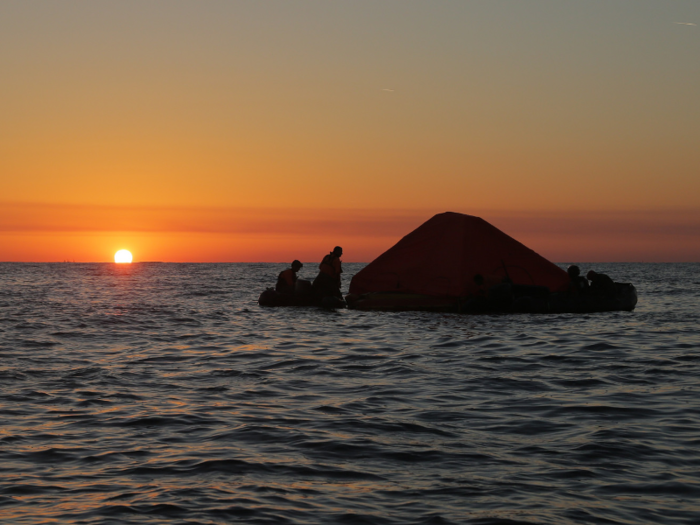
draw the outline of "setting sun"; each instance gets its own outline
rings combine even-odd
[[[116,252],[114,257],[115,263],[131,263],[133,258],[131,253],[127,250],[122,249]]]

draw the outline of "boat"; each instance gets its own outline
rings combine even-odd
[[[345,298],[349,308],[364,310],[404,311],[411,310],[476,313],[540,313],[593,312],[633,310],[637,302],[636,288],[630,283],[616,283],[614,295],[605,296],[593,292],[577,295],[569,291],[571,281],[567,272],[481,218],[459,213],[447,212],[436,215],[414,230],[356,274],[351,280],[349,293]]]
[[[550,293],[548,289],[543,287],[516,285],[502,287],[488,297],[466,297],[458,298],[443,296],[439,297],[419,294],[388,292],[373,292],[362,294],[349,294],[345,297],[349,309],[388,311],[424,311],[482,314],[527,313],[587,313],[617,311],[633,311],[637,303],[637,290],[631,283],[615,283],[616,291],[615,296],[605,296],[593,294],[574,295],[567,293]]]
[[[620,311],[632,311],[635,309],[638,299],[636,288],[632,283],[615,283],[615,294],[610,296],[603,296],[592,294],[586,294],[576,295],[560,293],[552,295],[550,299],[550,311],[556,313],[586,313]]]
[[[321,297],[315,294],[309,281],[298,279],[295,289],[295,293],[282,293],[278,292],[273,288],[268,288],[259,295],[258,303],[260,306],[275,307],[287,307],[291,306],[306,307],[313,306],[333,309],[346,307],[346,302],[341,298],[331,296]]]

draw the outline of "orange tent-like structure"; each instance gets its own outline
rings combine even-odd
[[[508,277],[514,284],[547,286],[552,292],[566,290],[570,279],[565,271],[479,217],[450,212],[436,215],[400,240],[397,244],[382,254],[353,277],[349,290],[351,294],[361,294],[371,292],[398,292],[446,297],[463,297],[473,295],[478,290],[473,277],[479,273],[484,279],[486,288],[499,283]]]

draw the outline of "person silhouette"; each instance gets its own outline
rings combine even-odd
[[[320,297],[332,296],[342,299],[342,294],[340,290],[341,282],[342,267],[340,258],[344,252],[340,246],[336,246],[330,253],[325,256],[319,266],[319,273],[313,282],[313,288],[316,294]]]
[[[588,280],[584,277],[580,275],[580,268],[576,265],[570,265],[567,269],[567,274],[569,275],[570,279],[568,290],[570,293],[578,295],[586,293],[588,291],[589,285]]]
[[[608,297],[614,297],[616,293],[616,287],[614,281],[607,275],[590,270],[586,276],[591,283],[590,288],[592,294]]]
[[[291,265],[291,268],[284,270],[279,274],[275,288],[277,292],[287,294],[294,294],[298,271],[304,266],[299,260],[294,260]]]

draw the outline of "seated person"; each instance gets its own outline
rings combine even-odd
[[[278,277],[275,289],[277,292],[287,294],[293,294],[295,291],[295,287],[297,280],[297,273],[304,265],[298,260],[294,260],[291,265],[291,268],[285,270],[280,273]]]
[[[567,272],[569,276],[571,281],[569,285],[568,290],[570,293],[579,295],[587,292],[589,287],[588,280],[584,277],[580,275],[580,268],[576,265],[571,265],[567,268]]]
[[[591,282],[590,289],[593,294],[609,297],[614,297],[616,293],[616,289],[614,281],[607,275],[590,270],[586,275],[587,279]]]

